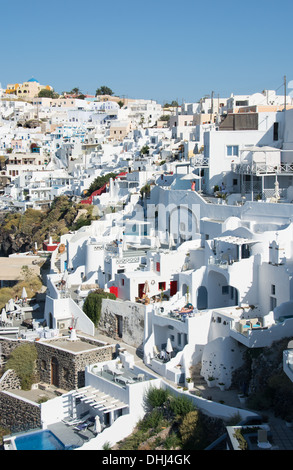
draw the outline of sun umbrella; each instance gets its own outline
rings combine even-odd
[[[1,313],[0,320],[1,322],[5,323],[7,320],[6,310],[3,308]]]
[[[25,287],[23,287],[21,297],[23,299],[27,298],[27,293]]]
[[[99,416],[96,416],[95,419],[94,432],[97,434],[101,432],[101,430],[102,430]]]
[[[10,312],[14,311],[15,307],[15,303],[14,303],[13,299],[10,299],[8,303],[8,308]]]
[[[127,245],[126,240],[127,239],[123,238],[122,246],[122,250],[125,251],[127,251]]]
[[[193,173],[188,173],[184,175],[181,179],[182,180],[192,180],[201,179],[201,177]]]
[[[150,291],[149,284],[147,280],[146,280],[144,285],[143,292],[145,294],[149,293]]]
[[[173,349],[170,338],[168,338],[166,347],[166,351],[169,355],[173,350]]]

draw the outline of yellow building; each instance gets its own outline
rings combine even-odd
[[[39,82],[35,79],[33,78],[21,84],[11,84],[7,85],[6,94],[14,94],[18,97],[25,100],[30,100],[38,96],[38,94],[42,89],[46,89],[50,90],[54,89],[52,87],[47,85],[48,86],[40,85]]]

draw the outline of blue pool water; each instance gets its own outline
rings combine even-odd
[[[42,430],[44,431],[39,431],[21,436],[15,437],[15,445],[18,450],[65,450],[65,446],[62,443],[52,432],[47,430]]]

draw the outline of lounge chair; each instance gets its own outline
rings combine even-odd
[[[87,412],[82,414],[79,416],[81,417],[75,418],[64,419],[61,421],[69,426],[75,426],[84,422],[87,420],[91,417],[90,413]]]
[[[79,431],[83,431],[87,429],[88,428],[88,424],[85,422],[86,423],[81,423],[74,427],[74,430]]]
[[[94,425],[95,421],[95,417],[94,416],[90,416],[88,419],[80,423],[75,426],[74,425],[74,430],[81,431],[85,430],[90,427]]]
[[[81,419],[79,418],[70,418],[68,419],[62,419],[62,422],[67,425],[70,426],[76,425],[81,422]]]

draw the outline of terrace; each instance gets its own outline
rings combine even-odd
[[[148,380],[152,377],[148,374],[144,373],[141,371],[136,371],[128,367],[124,367],[120,361],[114,362],[109,362],[105,364],[96,364],[89,366],[89,371],[98,377],[110,382],[116,386],[124,388],[129,384],[133,384],[147,380]]]

